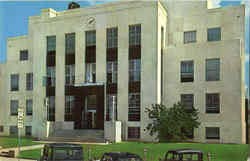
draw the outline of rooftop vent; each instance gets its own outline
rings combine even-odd
[[[69,2],[68,9],[71,9],[80,8],[80,5],[79,4],[75,2],[71,2],[70,4]]]

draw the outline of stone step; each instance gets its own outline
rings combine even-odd
[[[57,130],[54,135],[54,136],[61,137],[86,137],[91,135],[92,136],[104,136],[104,131],[102,130]]]
[[[45,140],[49,141],[64,142],[81,142],[96,143],[105,143],[105,142],[104,138],[90,137],[49,137],[49,138]]]

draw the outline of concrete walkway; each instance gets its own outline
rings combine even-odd
[[[44,147],[44,145],[42,144],[40,145],[36,145],[28,146],[24,146],[20,147],[20,151],[31,150],[36,149],[40,149]],[[0,153],[2,151],[7,151],[14,150],[15,151],[19,149],[16,147],[14,148],[8,148],[0,149]]]
[[[37,161],[37,160],[23,159],[19,159],[19,160],[16,158],[12,158],[0,157],[0,161]]]

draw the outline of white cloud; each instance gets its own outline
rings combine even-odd
[[[221,0],[207,0],[207,3],[208,9],[214,8],[218,8],[222,6],[220,4]]]

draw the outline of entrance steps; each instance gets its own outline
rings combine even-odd
[[[104,130],[94,130],[90,129],[92,130],[57,130],[53,136],[48,137],[48,141],[68,142],[82,142],[99,143],[103,143],[105,142],[104,137]]]

